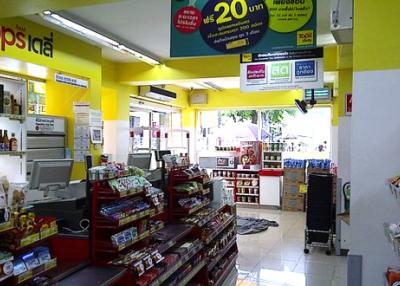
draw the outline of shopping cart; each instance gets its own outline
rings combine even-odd
[[[331,255],[333,246],[333,208],[332,193],[333,175],[329,174],[310,173],[308,179],[307,202],[306,219],[305,240],[304,253],[309,254],[309,247],[320,247],[327,248],[326,253],[327,255]]]

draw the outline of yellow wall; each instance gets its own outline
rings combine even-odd
[[[15,60],[16,65],[5,65],[0,68],[25,75],[35,76],[24,65],[18,65],[19,62],[32,63],[42,68],[48,74],[44,76],[47,80],[47,114],[61,116],[66,116],[68,121],[68,147],[73,151],[73,124],[72,103],[79,100],[91,103],[91,108],[96,109],[100,108],[100,102],[102,76],[101,71],[101,49],[70,37],[66,35],[29,21],[23,18],[8,18],[6,19],[0,19],[0,25],[8,27],[15,30],[17,26],[25,28],[25,34],[40,37],[48,36],[53,32],[53,40],[54,54],[52,58],[19,49],[14,46],[7,46],[4,51],[0,51],[0,57],[6,57],[5,61],[10,61],[14,63],[10,58]],[[54,72],[60,72],[74,76],[88,79],[90,88],[86,90],[78,87],[73,87],[54,82]],[[84,178],[84,163],[78,163],[74,165],[72,177],[74,179]],[[101,149],[92,149],[95,164],[101,152]]]
[[[193,105],[194,108],[199,109],[212,109],[235,108],[278,107],[291,106],[295,106],[294,103],[295,99],[302,99],[303,93],[301,90],[282,91],[256,92],[248,93],[241,93],[239,89],[229,89],[221,92],[215,91],[208,91],[208,103],[205,105]]]
[[[399,20],[399,1],[389,0],[381,2],[372,0],[355,0],[354,4],[355,8],[353,49],[354,59],[354,71],[382,70],[393,69],[399,69],[400,65],[400,57],[397,55],[400,48],[400,37],[398,36]]]
[[[149,81],[162,83],[165,81],[195,79],[226,77],[239,77],[240,73],[239,62],[239,55],[232,56],[227,56],[205,57],[185,59],[176,59],[172,61],[166,61],[164,65],[154,66],[142,63],[135,63],[119,64],[117,69],[118,79],[120,82],[140,85],[149,82]],[[332,71],[337,69],[337,47],[335,46],[324,48],[325,57],[324,58],[325,71]]]

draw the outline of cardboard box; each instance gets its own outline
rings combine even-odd
[[[297,168],[285,168],[284,171],[284,182],[305,182],[305,169]]]
[[[284,182],[283,189],[283,195],[284,197],[287,196],[299,195],[300,193],[300,183],[296,182]]]
[[[287,211],[304,211],[304,195],[300,194],[301,195],[291,195],[293,196],[288,195],[284,196],[283,201],[283,205],[282,210]]]
[[[324,169],[316,168],[312,168],[308,167],[307,170],[307,174],[314,173],[330,174],[330,169]]]

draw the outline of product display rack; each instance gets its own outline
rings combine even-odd
[[[284,143],[276,142],[266,142],[262,144],[262,169],[275,170],[281,170],[283,167],[283,162],[282,153],[284,150]]]
[[[46,218],[52,220],[52,225],[49,227],[18,239],[16,238],[19,231],[10,223],[5,223],[0,229],[0,241],[2,241],[4,237],[2,236],[14,236],[13,243],[8,247],[3,246],[0,249],[12,253],[14,262],[15,263],[16,259],[38,247],[47,246],[52,255],[50,238],[58,234],[58,227],[53,218]],[[32,281],[37,277],[46,275],[57,267],[57,257],[52,257],[51,259],[38,265],[31,269],[27,269],[22,273],[12,275],[5,277],[0,277],[1,285],[8,286],[13,286],[24,285]],[[37,218],[36,222],[43,218]]]
[[[201,184],[207,183],[204,175],[192,176],[194,177],[187,176],[186,179],[182,179],[182,169],[170,171],[169,177],[168,192],[170,209],[173,214],[169,217],[174,221],[185,221],[197,216],[198,213],[205,211],[207,214],[203,216],[193,224],[192,236],[201,238],[204,245],[201,252],[206,253],[223,241],[225,233],[234,228],[234,237],[219,250],[218,254],[213,257],[206,256],[197,263],[185,277],[182,281],[177,281],[172,285],[186,285],[191,282],[212,286],[217,285],[221,285],[224,279],[225,272],[220,274],[218,271],[222,266],[229,268],[224,269],[229,273],[235,265],[236,261],[236,256],[230,260],[230,264],[221,265],[221,262],[226,260],[227,256],[237,252],[236,235],[236,211],[234,206],[230,206],[217,203],[210,203],[208,199],[203,203],[198,206],[196,210],[191,213],[173,210],[176,205],[176,200],[182,197],[181,194],[177,195],[174,186],[190,181],[195,181]],[[211,230],[209,229],[210,225],[214,225],[214,221],[218,221],[221,216],[224,217],[224,212],[229,218],[219,221],[218,225]],[[216,272],[219,275],[213,276]],[[185,195],[190,196],[190,194]]]
[[[251,205],[256,206],[260,205],[260,189],[259,170],[237,169],[213,169],[212,171],[213,177],[217,177],[225,180],[229,180],[233,182],[233,185],[225,186],[225,188],[232,189],[234,194],[234,198],[235,202],[239,205]]]

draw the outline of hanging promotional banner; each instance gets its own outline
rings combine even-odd
[[[181,0],[172,0],[171,14],[171,57],[205,56],[209,55],[251,53],[256,53],[283,50],[293,50],[314,48],[316,44],[316,0]]]
[[[309,89],[322,88],[324,84],[323,75],[324,68],[323,63],[323,48],[316,49],[258,54],[245,54],[241,55],[241,68],[240,66],[241,88],[241,92],[249,92],[275,90],[302,89]]]

